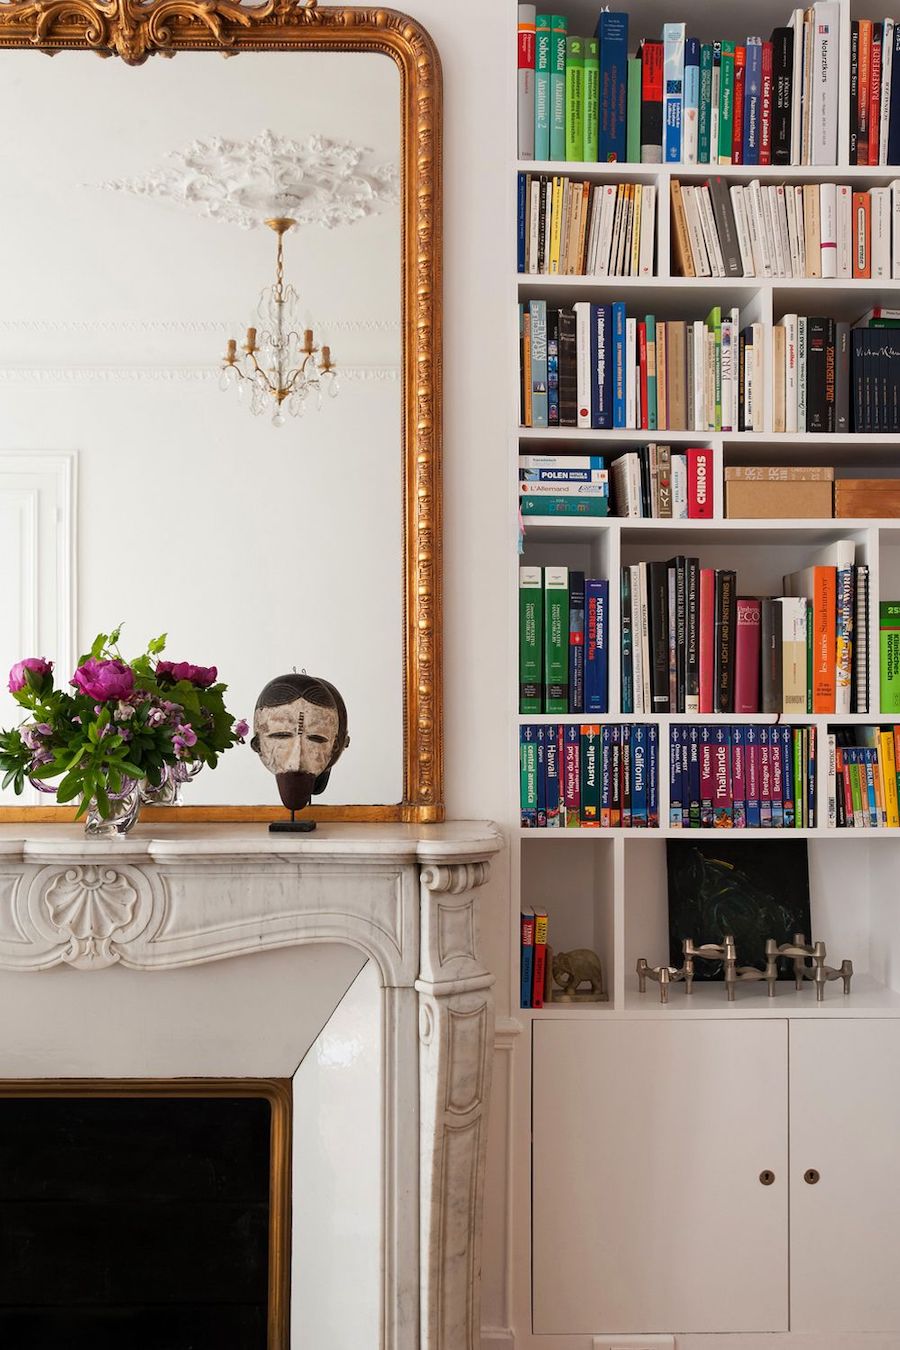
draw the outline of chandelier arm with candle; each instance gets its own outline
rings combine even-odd
[[[228,340],[222,371],[221,387],[225,389],[236,386],[240,395],[246,386],[251,388],[250,411],[259,415],[274,402],[272,421],[277,427],[284,424],[282,405],[286,403],[291,415],[301,415],[309,395],[315,393],[319,407],[324,386],[332,397],[339,392],[337,376],[329,346],[317,347],[312,328],[295,329],[299,299],[294,287],[284,282],[283,242],[285,233],[297,223],[289,217],[275,217],[264,222],[277,234],[275,283],[261,292],[257,314],[260,328],[249,326],[240,357],[235,339]]]

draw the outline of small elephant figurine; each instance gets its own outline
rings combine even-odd
[[[553,955],[552,971],[554,982],[563,990],[559,1001],[574,1001],[577,996],[589,1001],[605,1001],[601,963],[598,955],[590,949],[577,949],[567,952],[560,952]],[[580,985],[588,983],[591,989],[579,993]]]

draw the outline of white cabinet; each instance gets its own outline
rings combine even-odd
[[[799,1332],[900,1332],[900,1280],[898,1274],[900,1207],[900,1022],[877,1020],[792,1021],[790,1028],[790,1159],[791,1328]],[[811,1185],[804,1175],[812,1168],[820,1178]]]
[[[537,1022],[534,1027],[533,1178],[534,1333],[780,1331],[788,1328],[787,1024],[783,1021],[580,1021],[576,1018]],[[774,1172],[773,1184],[760,1183],[764,1172]]]

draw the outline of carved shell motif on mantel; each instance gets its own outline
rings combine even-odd
[[[78,969],[95,970],[105,968],[120,961],[115,939],[122,937],[126,929],[143,928],[149,919],[151,907],[150,898],[127,876],[113,868],[94,865],[72,866],[54,876],[42,892],[43,919],[67,944],[60,959]]]

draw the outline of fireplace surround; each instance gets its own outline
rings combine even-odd
[[[313,943],[348,944],[373,962],[380,983],[382,1037],[381,1350],[473,1350],[479,1340],[478,1290],[483,1172],[493,1024],[492,978],[478,959],[476,896],[501,841],[493,825],[455,821],[444,825],[333,824],[301,838],[273,838],[258,825],[145,826],[122,841],[87,840],[72,826],[0,826],[0,972],[30,972],[35,980],[59,965],[77,971],[181,971],[184,981],[206,963]],[[18,1077],[34,1080],[57,1076],[51,1051]],[[77,978],[72,1013],[77,1018]],[[270,1337],[270,1350],[285,1348]]]

